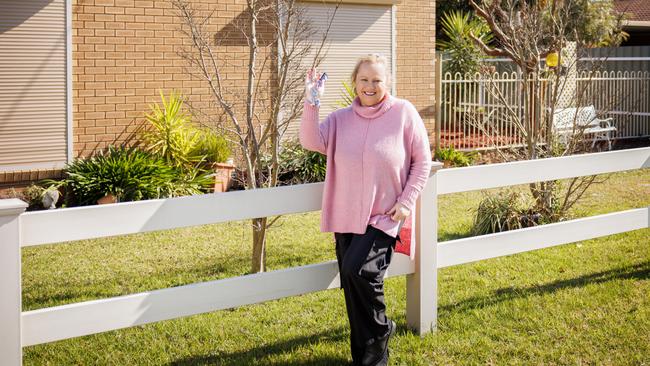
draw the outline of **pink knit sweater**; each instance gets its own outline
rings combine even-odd
[[[379,104],[369,107],[362,106],[357,97],[351,107],[334,111],[319,125],[318,107],[305,103],[300,129],[300,141],[303,147],[327,155],[327,168],[322,203],[321,232],[364,233],[368,224],[396,238],[399,224],[386,214],[396,202],[402,203],[413,212],[416,200],[429,177],[431,166],[431,154],[426,129],[415,107],[407,101],[389,95]]]

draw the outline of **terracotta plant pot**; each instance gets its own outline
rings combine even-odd
[[[213,190],[214,193],[221,192],[226,192],[232,185],[232,176],[235,169],[235,165],[230,163],[216,163],[212,165],[215,170],[215,182]]]
[[[103,197],[97,200],[97,204],[106,204],[117,203],[117,198],[115,195],[111,194],[108,194]]]

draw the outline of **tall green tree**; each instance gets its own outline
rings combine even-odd
[[[568,20],[565,31],[568,35],[569,40],[579,42],[580,46],[589,47],[610,47],[619,45],[629,35],[620,29],[619,25],[623,16],[615,11],[613,0],[571,0],[570,4]]]

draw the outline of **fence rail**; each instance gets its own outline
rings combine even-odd
[[[223,194],[200,195],[174,198],[122,203],[123,204],[80,207],[61,210],[27,212],[21,216],[21,224],[22,246],[29,246],[136,233],[241,220],[251,218],[314,211],[320,209],[321,205],[319,198],[322,194],[323,183],[316,183],[245,191],[236,191]],[[47,231],[39,230],[47,226]],[[264,202],[263,206],[258,204]]]
[[[438,268],[446,267],[535,250],[625,232],[648,227],[650,208],[635,209],[574,220],[511,231],[441,242],[438,246]]]
[[[319,210],[323,183],[141,202],[123,203],[103,206],[24,213],[25,204],[17,200],[0,200],[0,339],[0,360],[3,365],[20,365],[22,361],[22,347],[164,320],[308,293],[338,287],[338,270],[335,261],[130,295],[22,312],[21,307],[21,287],[20,248],[25,246],[173,228],[265,216]],[[412,262],[407,256],[396,256],[388,271],[388,276],[407,275],[407,322],[419,335],[435,330],[437,311],[437,269],[450,266],[613,234],[650,227],[650,207],[641,208],[507,232],[437,243],[437,195],[539,181],[646,168],[650,167],[650,147],[629,150],[473,167],[438,170],[441,164],[435,163],[431,176],[418,201],[416,209],[416,256]],[[51,225],[63,225],[54,233],[45,235],[36,232]]]

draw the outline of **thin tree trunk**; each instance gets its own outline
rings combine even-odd
[[[252,220],[253,238],[253,251],[251,267],[251,272],[254,273],[263,272],[266,270],[265,263],[266,236],[267,222],[267,217],[263,218],[256,218]]]

